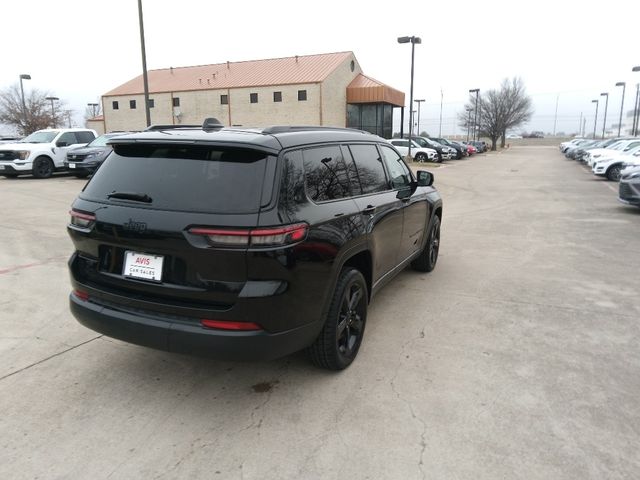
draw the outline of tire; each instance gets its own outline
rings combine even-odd
[[[440,217],[435,216],[432,223],[427,241],[424,248],[418,257],[412,261],[411,265],[414,270],[425,272],[430,272],[435,268],[437,261],[439,251],[440,237]]]
[[[425,153],[421,152],[420,152],[415,155],[415,160],[418,162],[426,162],[427,160],[427,156]]]
[[[340,273],[333,295],[325,323],[322,330],[312,345],[307,349],[307,353],[312,363],[319,367],[336,371],[346,369],[354,360],[361,344],[366,323],[368,297],[366,281],[360,271],[351,267],[345,267]]]
[[[32,170],[32,175],[36,178],[50,178],[54,170],[54,167],[51,159],[45,156],[39,156],[34,160]]]
[[[443,158],[442,160],[442,155],[439,151],[437,154],[437,161],[438,163],[442,162]]]
[[[620,179],[622,167],[620,164],[610,166],[606,173],[606,178],[611,181],[619,181]]]

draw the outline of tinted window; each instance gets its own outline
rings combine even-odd
[[[149,98],[148,103],[149,108],[154,108],[155,104],[154,99],[150,99]]]
[[[392,149],[385,146],[381,146],[381,150],[391,178],[391,184],[394,189],[402,188],[408,186],[411,180],[411,175],[408,168],[397,153]]]
[[[114,191],[144,193],[152,198],[152,204],[134,204],[138,206],[177,211],[189,211],[213,213],[253,213],[259,210],[263,181],[268,155],[257,151],[199,146],[135,145],[116,145],[114,154],[110,155],[85,188],[79,197],[101,202],[109,202],[106,195]],[[122,200],[109,200],[115,203]]]
[[[339,146],[324,147],[309,149],[303,151],[303,161],[305,173],[305,183],[307,194],[314,202],[319,202],[338,199],[350,196],[350,191],[349,178],[345,161]]]
[[[175,107],[179,107],[180,105],[180,98],[178,97],[174,97],[172,100],[172,106]]]
[[[220,103],[224,105],[228,104],[228,95],[224,94],[225,95],[220,95]]]
[[[71,132],[66,132],[60,136],[56,142],[58,144],[62,143],[66,143],[67,145],[71,145],[79,143],[83,143],[77,140],[76,137],[75,133]]]
[[[130,100],[130,109],[136,109],[136,100]]]
[[[87,143],[91,142],[95,139],[95,135],[91,132],[85,131],[81,131],[83,132],[76,132],[76,136],[80,144],[81,143]]]
[[[391,142],[392,144],[397,146],[408,147],[409,145],[409,141],[407,140],[395,140]]]
[[[386,176],[379,153],[375,145],[350,145],[349,148],[353,156],[359,180],[362,187],[362,193],[366,194],[376,192],[385,191],[389,189]]]
[[[119,103],[118,101],[114,101],[113,100],[112,105],[113,110],[118,110],[119,108]]]
[[[298,100],[301,101],[306,101],[307,99],[307,90],[298,90]]]
[[[282,92],[280,91],[275,91],[277,92],[273,92],[273,101],[276,102],[282,102]]]
[[[258,93],[250,93],[250,103],[258,103]]]

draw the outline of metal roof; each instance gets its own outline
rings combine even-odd
[[[343,52],[279,58],[184,67],[174,67],[148,71],[149,93],[155,93],[251,87],[292,84],[304,84],[321,82],[346,60],[355,58],[352,52]],[[104,96],[143,94],[143,79],[141,75],[108,92]]]
[[[347,87],[347,103],[355,104],[358,103],[386,103],[400,107],[404,106],[405,97],[404,93],[389,86],[381,82],[363,74],[358,74]]]

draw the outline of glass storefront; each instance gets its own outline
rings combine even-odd
[[[388,139],[392,137],[393,105],[389,104],[375,103],[369,104],[347,104],[347,127],[364,130],[382,137]]]

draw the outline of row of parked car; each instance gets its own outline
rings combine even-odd
[[[487,144],[483,141],[474,141],[468,142],[454,141],[443,138],[437,138],[417,136],[412,136],[410,141],[408,138],[395,138],[388,141],[404,156],[408,156],[409,152],[409,147],[411,144],[411,152],[413,159],[418,162],[442,162],[443,160],[460,159],[479,153],[484,153],[487,149]]]
[[[91,175],[113,149],[106,143],[112,138],[134,132],[113,132],[98,136],[93,129],[45,129],[33,133],[22,139],[5,139],[0,146],[0,175],[11,178],[21,175],[31,174],[37,178],[49,178],[54,172],[68,171],[81,178]],[[441,162],[445,160],[458,159],[485,152],[488,146],[484,141],[454,141],[443,138],[436,138],[414,136],[410,139],[401,138],[388,140],[404,157],[408,156],[410,143],[412,158],[418,162]]]
[[[623,137],[603,140],[575,139],[561,143],[559,148],[567,158],[583,162],[591,169],[594,175],[619,182],[619,201],[626,204],[640,206],[640,137]]]

